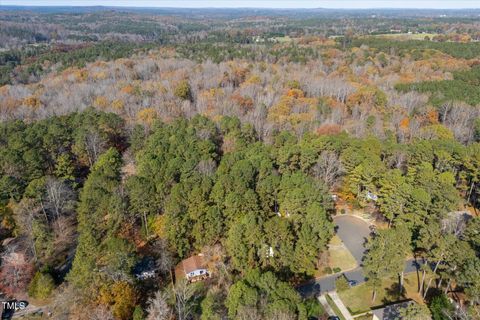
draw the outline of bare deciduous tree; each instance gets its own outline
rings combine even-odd
[[[336,153],[329,151],[323,151],[320,155],[316,163],[313,168],[313,172],[315,177],[322,180],[331,188],[336,183],[338,178],[343,172],[343,167],[340,160],[338,155]]]
[[[177,282],[174,288],[175,300],[175,307],[177,315],[177,320],[187,320],[191,316],[194,309],[195,303],[196,292],[195,287],[190,284],[184,279]]]
[[[236,318],[240,320],[262,320],[262,317],[260,313],[256,308],[252,307],[242,307],[238,309],[237,316]]]
[[[84,143],[85,145],[85,150],[87,154],[87,155],[90,167],[91,166],[95,163],[98,158],[99,155],[103,152],[105,148],[105,144],[98,133],[98,132],[94,131],[90,131],[85,137]]]
[[[74,194],[70,187],[64,182],[58,179],[51,177],[47,177],[45,185],[46,197],[46,201],[45,208],[51,211],[54,215],[54,220],[58,221],[61,216],[69,211],[73,209]]]
[[[166,296],[164,292],[157,291],[154,296],[148,300],[148,305],[147,312],[148,314],[146,320],[167,320],[171,319],[172,315],[172,311],[169,305],[168,305]]]
[[[271,316],[270,317],[271,319],[282,320],[293,320],[297,319],[297,317],[296,315],[286,311],[278,310],[274,310]]]
[[[171,252],[168,247],[167,241],[163,239],[159,239],[153,243],[152,247],[152,251],[156,257],[156,266],[161,273],[168,274],[172,269],[174,261],[173,256]]]

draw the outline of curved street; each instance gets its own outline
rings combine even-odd
[[[365,245],[370,234],[369,224],[365,221],[358,217],[350,215],[342,215],[334,217],[335,227],[336,233],[344,243],[347,248],[351,253],[357,262],[358,267],[352,270],[351,270],[315,279],[296,288],[304,296],[312,296],[335,290],[335,279],[343,273],[348,280],[355,280],[359,284],[367,281],[363,274],[362,261],[366,250]],[[405,261],[405,273],[413,272],[418,270],[419,264],[413,259]]]
[[[365,244],[369,237],[370,232],[369,228],[369,224],[360,218],[354,216],[348,215],[342,215],[340,216],[336,216],[333,220],[335,223],[336,234],[338,235],[357,262],[358,267],[362,264],[363,257],[366,251]]]

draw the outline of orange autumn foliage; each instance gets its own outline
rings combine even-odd
[[[324,124],[317,129],[316,132],[319,135],[330,135],[337,134],[341,132],[341,126],[336,124]]]
[[[24,99],[23,102],[24,105],[33,108],[38,108],[41,106],[41,102],[40,102],[39,98],[32,95]]]
[[[438,120],[439,116],[438,112],[434,110],[431,110],[427,112],[426,116],[429,123],[434,124],[438,124]]]
[[[239,95],[240,94],[235,94],[233,95],[232,95],[231,99],[237,104],[245,111],[251,110],[253,106],[253,102],[252,98],[248,97],[244,97]]]
[[[120,90],[121,92],[126,94],[133,95],[135,91],[135,88],[131,85],[127,85]]]
[[[404,130],[407,130],[409,128],[410,122],[409,118],[407,117],[403,118],[400,122],[399,127]]]
[[[304,96],[304,92],[302,90],[298,89],[290,89],[289,91],[288,89],[287,95],[288,97],[292,97],[296,99],[305,97]]]

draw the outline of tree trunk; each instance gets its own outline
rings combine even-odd
[[[451,279],[449,279],[445,290],[445,295],[447,295],[449,289],[451,284]]]
[[[467,199],[466,199],[469,203],[471,195],[473,191],[473,188],[475,183],[474,183],[472,180],[471,185],[469,192],[467,196]]]
[[[148,229],[148,225],[147,221],[146,214],[147,213],[143,212],[143,218],[145,227],[146,235],[147,240],[149,236]]]
[[[375,302],[376,296],[376,288],[373,288],[372,299],[372,303]]]
[[[430,286],[433,279],[433,276],[432,277],[429,281],[426,289],[425,290],[423,297],[425,299],[426,296]],[[435,275],[438,267],[440,263],[440,261],[438,261],[435,266],[434,271],[433,269],[433,274],[434,276]]]
[[[428,266],[428,258],[427,260],[426,258],[425,263],[423,267],[422,279],[420,284],[419,293],[423,293],[424,287],[424,283],[426,275],[426,271],[425,266]]]
[[[404,281],[404,272],[402,271],[399,276],[400,279],[399,284],[399,296],[403,295],[402,294]]]
[[[42,209],[42,212],[45,218],[46,223],[48,223],[49,222],[47,214],[42,200],[40,200],[40,204]]]

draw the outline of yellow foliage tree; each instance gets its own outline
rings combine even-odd
[[[106,97],[104,96],[99,96],[95,98],[94,103],[93,103],[95,107],[102,109],[106,109],[109,104],[109,103]]]
[[[165,230],[165,222],[166,218],[165,215],[158,215],[155,219],[153,223],[153,232],[160,238],[164,238],[166,237]]]
[[[35,109],[40,107],[41,105],[41,103],[38,97],[32,95],[28,97],[23,100],[23,104],[27,106]]]
[[[131,319],[133,311],[135,307],[137,299],[137,295],[134,289],[130,284],[125,281],[118,281],[109,286],[105,286],[100,289],[98,300],[99,300],[99,303],[110,307],[115,318],[123,320]]]
[[[111,105],[114,110],[119,111],[123,111],[124,107],[124,103],[123,101],[119,99],[114,99],[116,100],[113,100]]]
[[[157,111],[153,108],[147,108],[140,110],[137,114],[137,120],[142,123],[149,126],[153,124],[153,123],[158,117]]]
[[[377,107],[384,107],[387,102],[387,98],[384,92],[377,88],[368,86],[369,87],[363,87],[358,90],[354,93],[349,95],[347,98],[347,106],[351,108],[355,106],[355,105]]]

